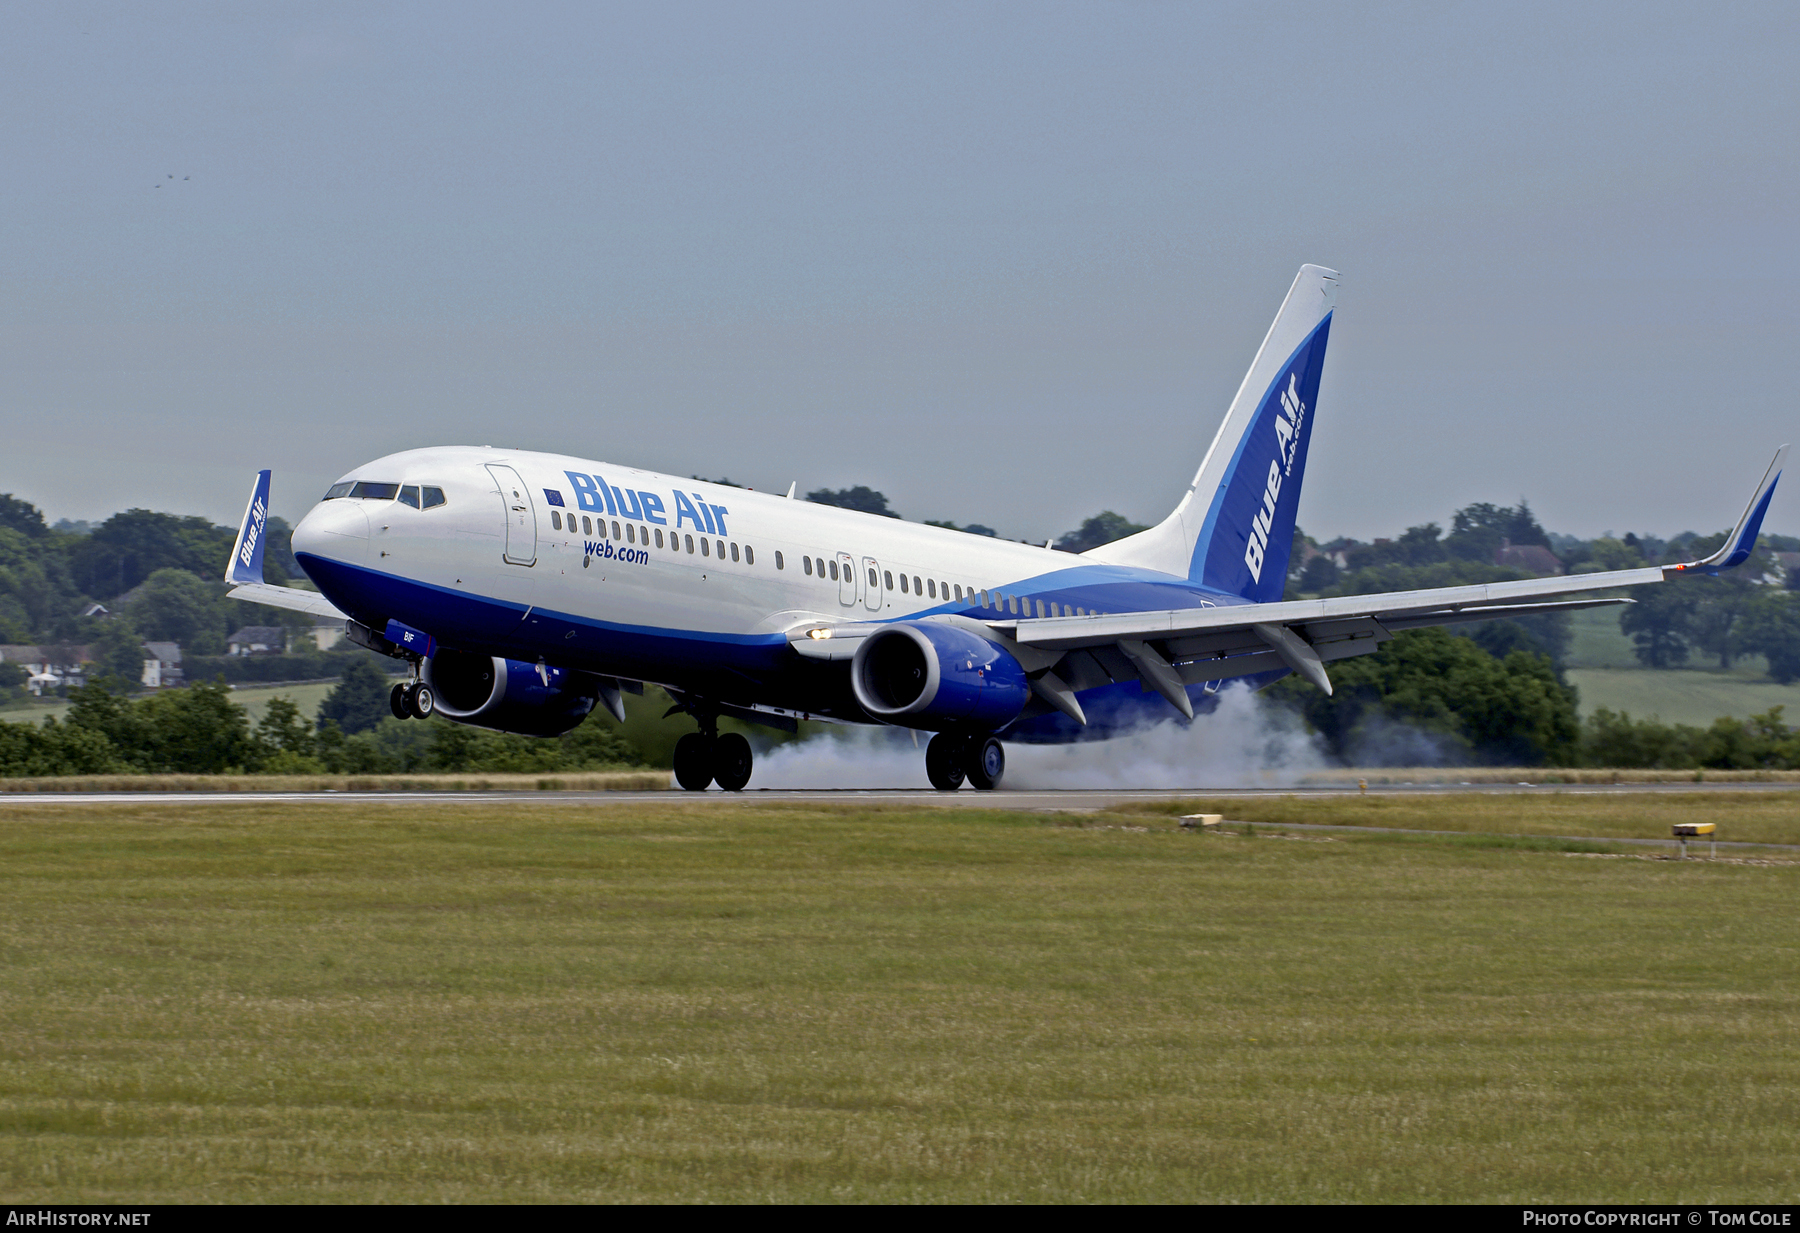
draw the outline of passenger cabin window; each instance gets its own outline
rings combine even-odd
[[[890,591],[894,589],[894,581],[891,571],[882,571],[886,589]],[[875,571],[871,569],[871,576],[870,580],[872,587],[875,582],[874,575]]]
[[[664,547],[664,541],[663,532],[659,529],[654,531],[655,546],[659,548]]]
[[[781,551],[777,550],[775,557],[775,563],[778,571],[784,570],[784,557]],[[747,547],[746,551],[749,551]]]
[[[914,594],[922,594],[919,576],[916,575],[912,578]]]
[[[821,577],[825,577],[825,561],[821,558],[815,559],[816,572]],[[836,580],[835,562],[831,576],[833,580]]]
[[[803,571],[806,576],[811,576],[813,573],[812,558],[806,555],[803,559]],[[778,552],[778,569],[780,561],[780,555]]]
[[[754,560],[753,549],[747,545],[744,547],[745,561],[746,565],[754,565]]]
[[[906,575],[902,574],[900,577],[900,588],[903,593],[908,593],[908,580]]]
[[[686,552],[691,555],[695,552],[695,546],[693,538],[690,534],[689,536],[684,536]]]
[[[731,559],[736,563],[739,559],[739,547],[735,542],[730,545]]]
[[[582,518],[582,526],[584,535],[592,534],[592,520],[588,517],[584,515]]]
[[[561,518],[559,512],[552,510],[550,514],[551,522],[553,529],[562,529]]]
[[[839,571],[837,562],[834,560],[829,563],[830,576],[832,581],[838,581],[838,575]]]
[[[709,546],[709,542],[702,537],[700,544],[701,556],[710,556]]]
[[[407,485],[401,487],[398,497],[400,503],[415,509],[420,508],[420,488],[415,485]]]
[[[425,485],[422,489],[422,507],[427,510],[447,504],[443,488]]]

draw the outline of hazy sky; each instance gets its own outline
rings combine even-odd
[[[275,467],[275,511],[296,519],[342,471],[417,444],[472,443],[547,449],[778,489],[872,484],[908,517],[984,522],[1013,537],[1056,535],[1102,507],[1153,522],[1179,497],[1299,264],[1316,261],[1343,273],[1300,520],[1314,534],[1386,535],[1475,501],[1530,500],[1548,527],[1569,532],[1717,530],[1735,516],[1775,445],[1800,435],[1795,396],[1800,10],[1791,5],[753,5],[9,4],[0,16],[0,393],[8,432],[0,486],[72,519],[141,505],[236,522],[256,468]],[[1770,528],[1800,530],[1800,467],[1777,497]]]

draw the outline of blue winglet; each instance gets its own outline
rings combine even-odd
[[[1742,564],[1752,554],[1765,515],[1777,484],[1789,446],[1784,444],[1777,451],[1764,477],[1732,532],[1718,550],[1706,558],[1668,568],[1678,572],[1698,572],[1716,575],[1721,571]]]
[[[259,584],[264,582],[263,561],[272,471],[266,469],[259,472],[226,570],[225,581],[234,584]]]

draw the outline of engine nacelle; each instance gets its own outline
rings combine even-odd
[[[852,686],[858,702],[868,713],[895,725],[932,730],[965,728],[983,732],[997,731],[1017,718],[1031,697],[1031,687],[1023,668],[1009,652],[972,632],[956,626],[926,621],[892,623],[867,636],[855,652],[851,665]]]
[[[561,735],[581,723],[598,701],[597,682],[586,674],[559,668],[441,648],[424,662],[422,676],[435,693],[436,713],[454,721],[505,732],[544,737]]]

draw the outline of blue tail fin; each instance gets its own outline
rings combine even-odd
[[[1295,518],[1335,299],[1337,273],[1317,266],[1303,265],[1222,423],[1188,493],[1163,524],[1090,553],[1099,560],[1161,570],[1255,602],[1274,602],[1282,597],[1291,549]]]
[[[272,471],[263,469],[258,474],[226,571],[225,581],[235,584],[259,584],[264,581],[263,563]]]

